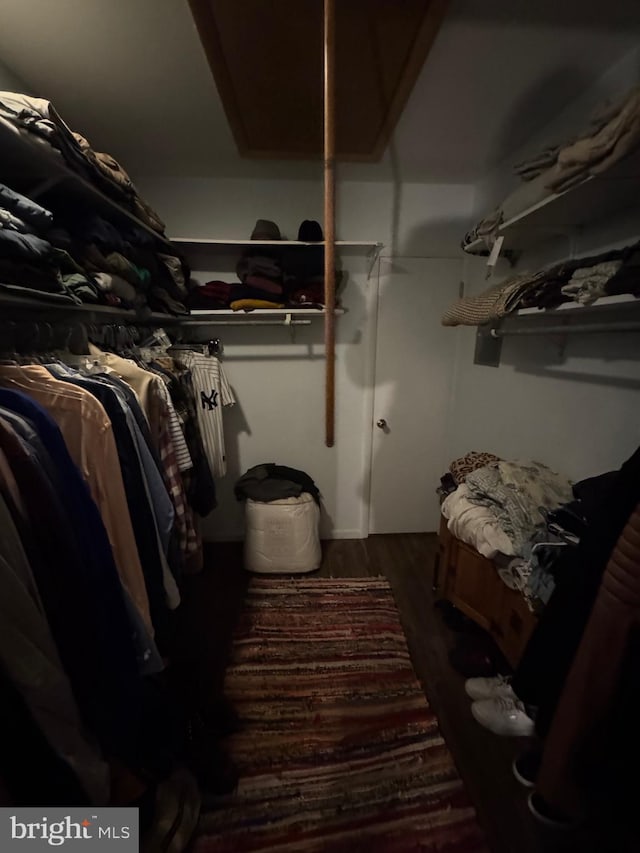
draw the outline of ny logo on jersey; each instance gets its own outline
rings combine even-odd
[[[217,397],[218,399],[218,390],[212,389],[210,396],[206,396],[205,392],[201,391],[200,395],[202,408],[211,411],[218,406]]]

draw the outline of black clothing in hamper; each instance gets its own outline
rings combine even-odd
[[[256,501],[267,502],[283,499],[289,497],[297,497],[304,492],[310,493],[318,505],[320,494],[314,482],[305,472],[285,466],[278,465],[273,463],[266,463],[250,468],[237,482],[234,489],[237,500],[244,500],[248,498]]]
[[[597,515],[593,517],[587,531],[576,548],[568,550],[556,565],[557,585],[530,639],[512,681],[512,687],[517,697],[527,704],[537,707],[536,730],[542,738],[548,733],[563,687],[596,597],[607,562],[624,527],[640,498],[640,447],[617,473],[615,480],[606,480]]]
[[[58,476],[53,483],[44,472],[51,464],[37,458],[35,453],[0,416],[0,444],[19,486],[27,517],[22,517],[8,494],[4,496],[25,547],[62,663],[69,677],[82,715],[102,743],[119,755],[134,748],[138,727],[138,676],[121,585],[115,567],[109,575],[96,560],[85,560],[77,527],[83,528],[82,516],[72,518],[73,490],[80,485],[88,503],[93,503],[75,466],[61,468],[56,465]]]

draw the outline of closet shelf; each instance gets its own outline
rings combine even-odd
[[[640,299],[630,294],[621,294],[601,297],[588,305],[584,305],[574,302],[566,302],[554,309],[540,309],[535,307],[520,309],[507,317],[503,323],[519,317],[537,317],[542,318],[574,316],[583,316],[593,313],[600,314],[611,308],[618,308],[622,305],[628,306],[632,311],[636,310],[640,304]]]
[[[188,317],[180,318],[180,324],[227,325],[309,325],[312,320],[324,317],[327,312],[323,309],[283,309],[255,309],[247,312],[224,309],[210,311],[202,310],[193,310]],[[344,309],[335,309],[334,316],[344,315]]]
[[[591,176],[572,188],[560,193],[554,193],[510,217],[499,226],[498,234],[505,237],[502,251],[509,250],[516,251],[525,250],[552,236],[570,236],[574,230],[596,222],[636,204],[640,190],[640,151],[636,151],[602,174]],[[473,254],[485,247],[484,241],[479,239],[464,247],[465,252]]]
[[[154,312],[140,316],[133,310],[125,309],[103,305],[93,305],[87,302],[81,305],[44,299],[33,299],[10,294],[0,293],[0,318],[6,309],[15,312],[19,311],[32,316],[50,314],[60,317],[66,314],[69,318],[77,317],[79,322],[94,320],[100,322],[125,322],[138,325],[159,324],[174,324],[180,321],[183,317]]]
[[[244,247],[253,248],[260,246],[296,247],[324,246],[326,241],[316,242],[310,242],[283,240],[219,239],[178,237],[171,237],[171,243],[186,248]],[[383,243],[374,241],[336,241],[335,246],[340,249],[369,250],[379,250],[383,247]]]
[[[326,313],[324,309],[256,309],[248,312],[225,309],[211,311],[205,310],[195,310],[186,315],[177,316],[156,312],[140,316],[135,311],[115,307],[85,303],[80,306],[59,300],[47,299],[38,299],[0,292],[0,318],[4,310],[19,311],[32,316],[53,313],[58,317],[65,315],[88,321],[107,322],[112,321],[142,325],[157,324],[173,325],[192,324],[212,325],[222,321],[226,324],[266,324],[270,321],[275,321],[279,324],[298,323],[302,320],[307,321],[324,317]],[[345,314],[344,309],[339,308],[334,311],[335,317]]]
[[[0,167],[0,179],[8,181],[11,186],[25,193],[36,201],[45,194],[58,197],[65,206],[76,206],[96,213],[111,221],[132,225],[151,235],[162,250],[175,255],[175,250],[170,241],[144,223],[131,212],[101,192],[96,186],[69,167],[60,152],[48,143],[20,130],[4,120],[0,120],[0,149],[2,156]]]
[[[563,340],[567,335],[640,333],[640,299],[628,294],[601,297],[589,305],[566,303],[554,309],[541,310],[534,308],[521,309],[505,317],[498,323],[479,326],[477,330],[474,363],[479,365],[500,367],[502,339],[506,337],[553,335]]]

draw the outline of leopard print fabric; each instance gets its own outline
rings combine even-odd
[[[463,483],[468,475],[479,468],[500,462],[500,458],[488,452],[483,452],[471,451],[464,456],[457,459],[452,462],[449,469],[457,485]]]

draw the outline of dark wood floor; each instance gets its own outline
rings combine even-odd
[[[464,691],[464,679],[449,664],[448,653],[457,636],[446,627],[434,603],[432,575],[437,542],[435,534],[374,535],[365,540],[337,540],[324,543],[323,565],[316,575],[339,577],[385,576],[392,585],[414,666],[476,809],[493,853],[540,853],[544,851],[614,851],[612,846],[603,846],[586,833],[567,835],[549,832],[539,827],[528,811],[526,800],[528,792],[512,777],[511,762],[524,743],[519,739],[497,737],[476,723],[470,712],[470,702]],[[185,643],[192,651],[196,643],[199,650],[202,690],[214,694],[220,690],[230,649],[233,627],[240,611],[249,576],[242,568],[242,547],[240,543],[208,545],[205,571],[188,582],[184,598],[183,618]]]

